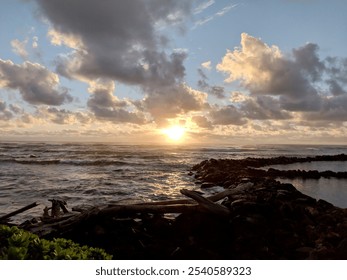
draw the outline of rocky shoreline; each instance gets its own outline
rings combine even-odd
[[[258,168],[275,164],[285,164],[309,161],[347,161],[346,155],[300,158],[279,157],[275,158],[250,158],[238,160],[226,159],[210,159],[193,166],[189,174],[194,177],[201,186],[201,192],[182,190],[182,194],[186,195],[190,199],[131,205],[110,205],[88,209],[80,209],[78,215],[68,213],[68,217],[53,218],[48,222],[30,222],[24,223],[20,226],[45,238],[63,237],[85,245],[103,248],[116,259],[266,259],[274,260],[281,259],[347,259],[347,209],[339,208],[323,200],[317,200],[301,193],[293,185],[280,183],[274,179],[280,174],[272,170],[262,170]],[[223,186],[225,190],[218,194],[208,197],[203,193],[205,189],[214,186]],[[324,176],[345,176],[345,174],[326,173],[317,171],[309,174]],[[297,171],[284,173],[281,176],[303,176],[304,172]]]
[[[193,167],[190,174],[195,176],[199,183],[203,183],[203,187],[218,185],[221,186],[228,187],[232,184],[238,183],[246,178],[252,179],[263,178],[270,178],[274,179],[278,177],[287,178],[307,178],[318,179],[322,177],[327,178],[347,178],[347,172],[334,172],[329,170],[320,172],[316,170],[304,171],[306,170],[281,170],[270,168],[267,170],[258,168],[263,168],[267,166],[276,165],[286,165],[296,163],[300,163],[318,161],[318,162],[327,161],[347,161],[347,155],[343,154],[330,156],[328,155],[312,157],[283,157],[285,156],[269,158],[249,158],[237,160],[238,159],[213,159],[205,160]]]
[[[330,156],[304,157],[248,158],[240,160],[224,159],[217,160],[213,159],[207,160],[195,165],[192,169],[195,177],[203,189],[215,186],[222,186],[226,188],[233,188],[240,184],[250,184],[254,187],[241,194],[229,197],[221,203],[230,209],[231,216],[229,222],[233,230],[233,256],[242,259],[347,259],[347,209],[342,209],[322,200],[317,200],[301,193],[292,184],[283,184],[275,180],[275,178],[309,178],[318,179],[322,177],[329,178],[333,177],[340,178],[347,178],[347,172],[292,170],[283,171],[272,168],[265,170],[256,168],[280,164],[287,164],[317,161],[347,161],[347,156],[343,154]]]

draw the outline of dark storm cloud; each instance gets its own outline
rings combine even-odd
[[[15,64],[9,60],[5,61],[0,59],[0,87],[18,90],[22,96],[24,100],[31,104],[39,105],[40,104],[53,105],[57,106],[72,101],[72,98],[66,89],[58,87],[59,83],[59,79],[57,75],[51,72],[40,64],[32,63],[27,61],[22,64]]]
[[[182,80],[185,74],[183,63],[186,55],[179,52],[173,52],[169,54],[163,51],[161,44],[168,39],[164,36],[159,34],[156,29],[168,25],[179,25],[191,10],[191,1],[157,0],[143,0],[121,1],[105,0],[101,1],[89,0],[62,0],[58,1],[52,0],[37,0],[42,12],[50,21],[55,31],[67,40],[79,42],[75,44],[75,51],[67,57],[60,57],[57,61],[57,68],[60,73],[71,78],[82,77],[89,79],[108,78],[130,84],[141,85],[149,87],[170,85]]]

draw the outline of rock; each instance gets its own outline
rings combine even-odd
[[[210,182],[204,182],[206,183],[202,183],[201,186],[202,189],[210,188],[215,186],[215,184]]]
[[[314,217],[318,215],[319,215],[319,211],[315,208],[310,206],[306,206],[308,207],[305,207],[306,212],[311,216]]]
[[[312,250],[308,258],[308,259],[317,260],[328,260],[335,259],[336,257],[336,252],[332,249],[330,249],[324,246],[324,247],[318,249]]]
[[[310,255],[314,249],[315,248],[309,247],[300,247],[295,250],[297,254],[298,259],[305,259],[309,258]]]
[[[337,254],[339,255],[339,259],[341,259],[346,260],[347,258],[347,237],[345,238],[341,241],[337,247]]]
[[[319,199],[317,203],[318,207],[319,207],[325,210],[330,209],[334,207],[333,204],[330,203],[324,200],[320,199]]]

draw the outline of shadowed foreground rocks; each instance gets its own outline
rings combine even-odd
[[[117,259],[347,259],[347,214],[346,209],[340,209],[323,200],[316,200],[301,193],[289,184],[281,184],[273,180],[256,181],[251,190],[229,197],[221,203],[230,210],[230,216],[224,217],[207,213],[188,213],[180,214],[176,219],[170,219],[160,215],[140,214],[133,216],[126,215],[111,218],[98,216],[87,220],[62,236],[81,243],[104,248]]]
[[[223,186],[228,194],[221,199],[203,199],[198,192],[187,192],[189,197],[195,198],[186,201],[180,206],[174,201],[163,210],[175,207],[181,211],[174,217],[157,211],[161,206],[145,212],[139,210],[142,206],[136,205],[128,208],[120,206],[103,209],[89,209],[81,213],[83,217],[69,226],[57,224],[53,231],[44,232],[42,225],[28,225],[22,226],[48,238],[65,237],[82,244],[103,248],[117,259],[347,259],[347,209],[338,208],[323,200],[317,200],[301,193],[292,184],[283,184],[275,180],[273,173],[254,169],[254,168],[272,164],[296,162],[291,158],[282,157],[271,159],[218,160],[211,159],[194,166],[190,175],[194,175],[202,187]],[[345,155],[340,155],[330,160],[346,160]]]

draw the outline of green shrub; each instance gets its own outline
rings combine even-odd
[[[66,260],[93,260],[112,259],[112,256],[108,254],[102,249],[85,246],[81,246],[73,241],[60,238],[56,238],[51,241],[39,238],[38,236],[27,231],[15,227],[11,227],[3,225],[0,225],[0,259],[15,259],[19,260],[32,259],[57,260],[55,259]]]

